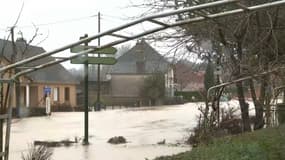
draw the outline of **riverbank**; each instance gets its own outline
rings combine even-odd
[[[282,126],[274,128],[269,128],[253,132],[235,136],[230,136],[214,140],[213,142],[208,145],[201,145],[196,148],[194,148],[190,151],[171,156],[159,157],[154,160],[222,160],[226,159],[235,160],[278,160],[285,159],[285,125]]]

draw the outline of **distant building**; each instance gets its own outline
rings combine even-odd
[[[96,101],[97,101],[97,93],[98,89],[97,76],[97,65],[89,65],[88,80],[88,100],[89,106],[94,106]],[[109,100],[111,92],[110,85],[110,78],[109,80],[107,74],[108,68],[111,66],[102,66],[101,64],[100,75],[100,92],[101,102],[106,103],[106,102],[104,101]],[[84,104],[84,82],[83,78],[82,78],[77,86],[77,102],[79,106],[83,106]],[[83,77],[83,74],[81,74],[81,77]]]
[[[190,65],[184,62],[179,62],[177,63],[176,63],[174,68],[175,72],[174,74],[175,76],[175,89],[178,91],[185,91],[183,92],[192,91],[200,91],[204,90],[204,71],[194,71]]]
[[[76,84],[78,83],[72,75],[62,66],[62,65],[58,64],[53,66],[36,71],[20,77],[20,107],[45,107],[45,103],[44,98],[48,92],[50,93],[51,101],[51,105],[62,105],[69,106],[73,107],[77,105],[76,98]],[[2,66],[30,57],[45,52],[43,48],[35,46],[28,45],[24,39],[18,39],[15,44],[16,48],[17,54],[13,53],[12,43],[9,41],[0,39],[0,58]],[[21,67],[30,67],[48,62],[56,59],[50,56],[39,60],[37,60],[23,66]],[[14,98],[12,106],[15,107],[16,103]],[[9,77],[12,76],[7,73],[6,72],[5,76]],[[15,70],[10,73],[14,74]],[[19,67],[18,70],[22,70]]]
[[[144,83],[144,79],[149,76],[155,74],[160,73],[164,74],[164,81],[166,93],[165,92],[166,96],[170,97],[174,96],[174,90],[173,86],[174,80],[174,73],[172,68],[169,62],[161,55],[147,43],[143,40],[139,40],[134,47],[118,58],[116,64],[112,66],[104,66],[101,72],[101,95],[103,103],[110,105],[122,105],[126,106],[143,105],[147,105],[149,104],[148,100],[141,97],[140,92],[141,87]],[[89,101],[94,102],[96,101],[97,87],[97,69],[89,72],[89,88],[90,96]],[[159,100],[155,103],[158,104]]]

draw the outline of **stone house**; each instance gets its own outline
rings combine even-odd
[[[173,70],[169,62],[153,48],[147,43],[143,40],[139,40],[134,47],[133,47],[128,51],[117,59],[118,60],[116,64],[110,67],[107,75],[110,81],[110,92],[110,96],[113,104],[138,105],[147,105],[147,100],[142,98],[140,94],[140,89],[144,83],[144,79],[149,76],[155,74],[160,73],[164,74],[165,87],[166,95],[164,96],[170,97],[174,96],[174,91],[173,87],[174,79],[174,75]]]

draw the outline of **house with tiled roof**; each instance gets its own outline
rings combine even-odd
[[[128,104],[130,105],[143,102],[149,100],[143,99],[140,95],[140,90],[144,82],[145,78],[151,75],[155,74],[160,73],[164,74],[165,88],[166,92],[165,94],[170,97],[173,96],[173,85],[174,75],[173,70],[170,63],[160,54],[156,50],[143,40],[139,40],[134,47],[118,58],[116,64],[110,67],[107,75],[110,80],[110,95],[112,98],[112,102],[116,104]]]
[[[76,87],[77,81],[61,64],[57,64],[28,74],[24,76],[20,77],[20,107],[45,107],[44,97],[48,95],[45,94],[50,94],[51,102],[52,107],[56,105],[58,106],[63,105],[73,107],[77,105],[76,98]],[[3,40],[0,39],[0,54],[1,66],[6,65],[45,52],[45,50],[41,47],[31,45],[27,44],[25,40],[21,38],[16,41],[14,50],[11,41]],[[23,68],[25,68],[45,63],[56,59],[50,56],[48,57],[34,61],[17,69],[20,71]],[[15,107],[16,103],[14,98],[12,105]],[[15,55],[14,51],[15,49],[16,53]]]

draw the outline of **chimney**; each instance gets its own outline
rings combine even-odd
[[[18,33],[19,37],[17,38],[16,43],[22,44],[26,45],[27,43],[25,39],[23,38],[23,34],[20,30]]]
[[[26,41],[23,37],[19,37],[18,39],[17,37],[16,43],[22,43],[26,44],[27,42]]]

